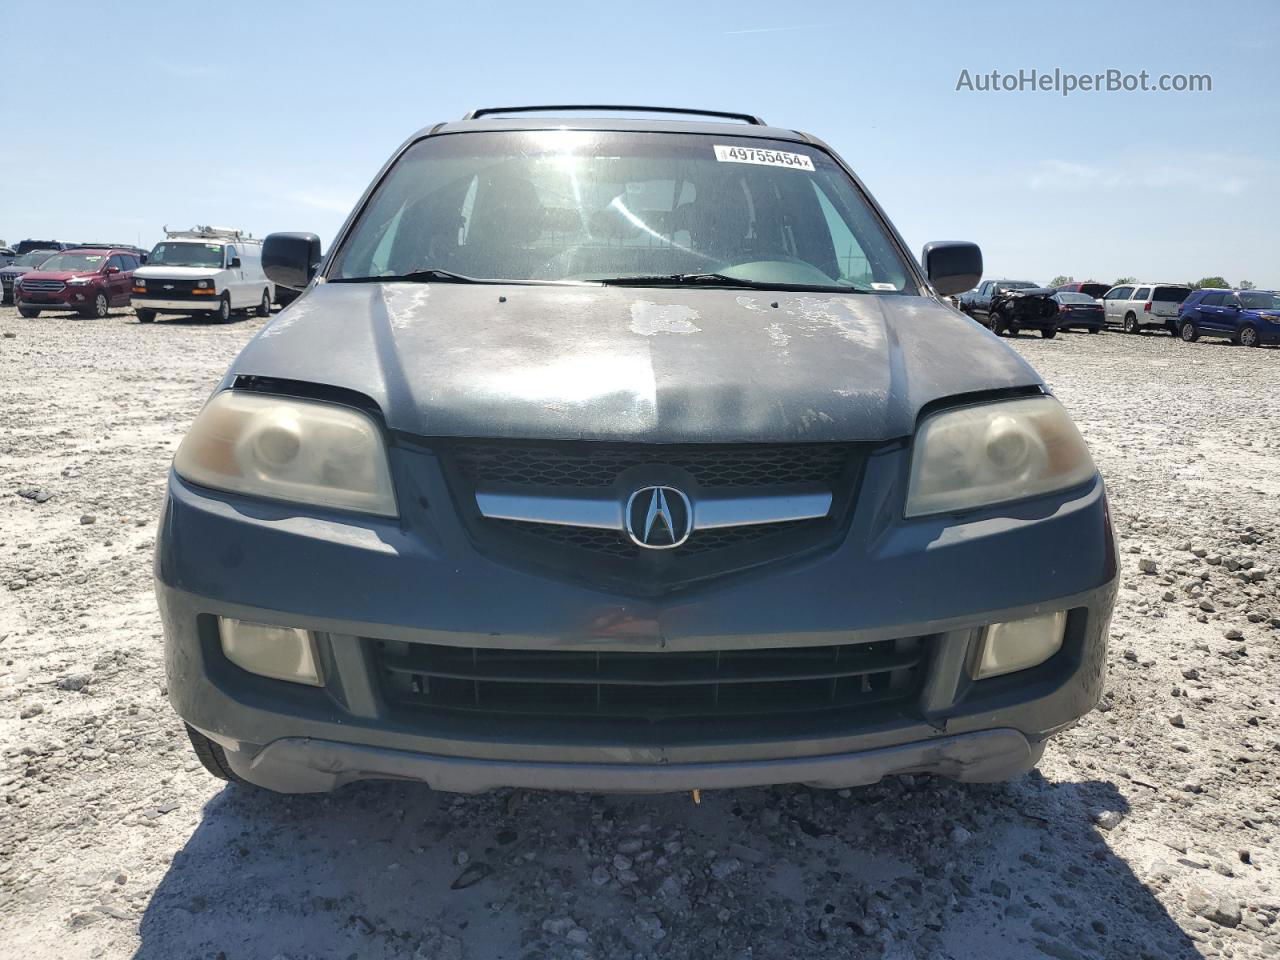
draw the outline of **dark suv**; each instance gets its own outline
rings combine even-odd
[[[0,269],[0,288],[3,292],[3,303],[13,303],[13,289],[15,284],[20,277],[38,268],[45,260],[54,255],[55,251],[51,249],[36,249],[16,256],[13,261]]]
[[[459,792],[509,786],[617,791],[662,791],[792,782],[839,788],[910,770],[975,781],[1014,777],[1037,762],[1047,738],[1087,714],[1100,696],[1118,563],[1102,480],[1067,413],[1019,354],[941,300],[978,282],[982,256],[972,243],[930,243],[917,264],[861,182],[821,140],[740,114],[700,120],[574,119],[563,106],[549,119],[518,109],[479,112],[417,132],[392,156],[323,257],[314,234],[274,234],[264,242],[263,265],[274,282],[305,292],[244,348],[180,445],[170,475],[156,547],[156,587],[164,625],[169,695],[203,764],[215,775],[284,791],[323,791],[359,778],[413,779]]]
[[[139,266],[138,256],[127,249],[99,248],[74,248],[52,255],[41,263],[39,268],[20,277],[15,283],[14,292],[20,315],[29,318],[38,317],[42,311],[75,311],[86,317],[106,317],[113,306],[129,306],[131,296],[133,271]]]

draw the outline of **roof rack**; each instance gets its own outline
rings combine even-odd
[[[237,229],[204,225],[198,225],[189,230],[170,230],[165,224],[164,231],[168,239],[213,239],[236,240],[248,240],[253,239],[251,234]]]
[[[599,110],[619,112],[674,114],[712,117],[739,121],[752,125],[765,126],[764,121],[760,117],[745,113],[656,106],[605,104],[553,104],[498,107],[474,109],[463,116],[462,121],[468,121],[491,115],[517,113],[542,112],[577,112]]]

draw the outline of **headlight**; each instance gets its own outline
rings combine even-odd
[[[200,280],[196,282],[196,287],[202,289],[208,288],[212,285],[210,280]]]
[[[146,278],[140,278],[135,276],[133,280],[134,287],[146,287]]]
[[[1095,474],[1095,467],[1082,437],[1059,403],[1051,397],[1033,397],[943,411],[924,420],[915,439],[906,511],[907,517],[963,510],[1034,496],[1083,484]]]
[[[73,277],[66,280],[67,285],[84,285],[90,283],[93,278],[91,277]]]
[[[179,447],[173,465],[178,474],[192,483],[236,493],[395,517],[397,512],[385,448],[379,427],[368,416],[352,408],[326,403],[228,390],[214,397],[204,408]]]

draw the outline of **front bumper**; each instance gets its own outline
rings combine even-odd
[[[93,303],[95,297],[101,291],[94,287],[68,287],[62,291],[40,294],[33,294],[19,290],[14,293],[16,306],[47,310],[81,310]]]
[[[137,309],[182,313],[216,312],[219,308],[219,297],[215,296],[199,299],[160,299],[134,293],[132,297],[132,306]]]
[[[1068,495],[1011,505],[967,518],[903,521],[884,508],[901,495],[902,451],[870,457],[848,537],[827,555],[786,562],[657,598],[630,597],[501,564],[475,551],[453,512],[427,507],[451,501],[431,454],[396,450],[392,470],[413,480],[400,521],[339,515],[298,516],[295,509],[197,489],[172,475],[157,544],[157,593],[164,622],[169,698],[183,719],[225,747],[232,767],[247,780],[283,791],[326,790],[355,779],[420,779],[440,789],[468,791],[507,786],[618,791],[674,790],[787,782],[848,787],[894,772],[927,772],[969,780],[1005,779],[1034,765],[1046,738],[1087,714],[1102,693],[1107,629],[1116,590],[1116,557],[1101,479]],[[616,732],[602,725],[469,724],[405,713],[383,694],[373,648],[378,640],[491,649],[633,651],[741,650],[871,642],[904,637],[928,638],[924,679],[914,698],[890,711],[840,719],[802,731],[769,722]],[[314,631],[326,684],[316,689],[254,676],[229,663],[217,647],[216,615],[303,628]],[[968,672],[982,625],[1055,610],[1070,610],[1064,649],[1038,668],[975,683]]]

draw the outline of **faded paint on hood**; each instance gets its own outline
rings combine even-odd
[[[1010,348],[966,317],[925,297],[769,293],[732,290],[445,284],[329,284],[318,284],[276,317],[245,349],[227,374],[282,378],[341,387],[368,395],[379,405],[390,428],[427,437],[625,440],[643,442],[755,442],[883,440],[909,436],[921,407],[936,399],[977,391],[1041,384],[1040,376]]]

